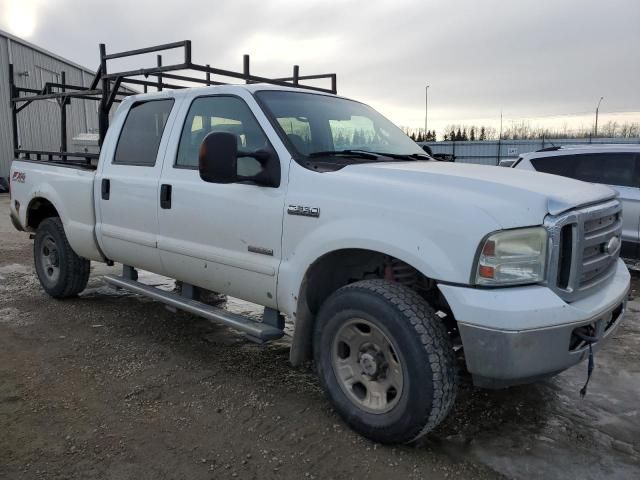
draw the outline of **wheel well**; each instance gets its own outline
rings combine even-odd
[[[59,217],[59,214],[53,204],[49,200],[39,197],[32,200],[29,204],[27,211],[27,227],[36,230],[41,222],[47,218],[54,217]]]
[[[344,249],[325,254],[314,262],[308,269],[301,285],[296,314],[296,324],[290,360],[295,365],[310,359],[312,352],[312,338],[313,324],[322,304],[333,292],[346,285],[362,280],[380,278],[399,283],[413,289],[432,305],[433,309],[446,311],[451,317],[449,308],[436,286],[435,281],[404,261],[379,252],[363,249]]]
[[[336,290],[343,286],[356,281],[368,278],[380,278],[384,275],[385,255],[372,251],[357,249],[347,249],[331,252],[321,257],[312,264],[307,271],[303,285],[306,291],[304,295],[308,304],[308,308],[313,315],[317,314],[323,302]]]

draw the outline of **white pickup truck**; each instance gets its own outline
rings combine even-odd
[[[368,106],[336,95],[274,85],[250,84],[170,90],[127,97],[116,112],[102,146],[97,170],[37,159],[14,159],[11,171],[11,218],[18,229],[34,233],[34,262],[43,289],[54,298],[73,297],[86,287],[91,261],[124,264],[123,276],[106,276],[107,282],[235,328],[261,342],[283,337],[284,315],[292,318],[291,364],[314,358],[320,380],[337,410],[354,429],[377,442],[412,442],[442,422],[454,403],[459,362],[463,361],[477,386],[496,388],[533,381],[556,374],[588,357],[621,323],[631,276],[620,259],[621,207],[612,189],[541,173],[434,161],[387,119]],[[219,292],[266,307],[262,322],[234,315],[200,300],[202,291]],[[136,268],[177,279],[183,287],[178,292],[162,291],[137,281]]]

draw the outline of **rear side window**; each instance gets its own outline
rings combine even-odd
[[[150,101],[134,104],[128,113],[119,138],[114,158],[113,163],[118,164],[145,166],[155,166],[159,146],[168,117],[174,102],[172,98],[164,100]]]
[[[623,186],[636,187],[640,186],[640,168],[638,154],[626,152],[614,152],[610,153],[598,153],[552,156],[532,159],[531,163],[537,171],[559,175],[593,183],[598,183],[616,186]]]

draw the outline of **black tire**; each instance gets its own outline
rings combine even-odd
[[[416,293],[407,287],[383,280],[365,280],[348,285],[334,292],[323,304],[315,323],[314,340],[314,357],[321,382],[337,411],[354,430],[373,441],[389,444],[412,442],[433,429],[446,417],[454,403],[457,389],[455,356],[445,326],[429,305]],[[349,387],[339,378],[333,363],[350,361],[352,353],[336,353],[342,348],[340,332],[345,331],[344,323],[356,323],[363,318],[367,324],[377,327],[393,348],[388,349],[393,359],[386,362],[382,358],[378,363],[389,367],[392,361],[400,367],[401,374],[395,373],[403,381],[398,398],[392,397],[387,406],[390,410],[381,412],[367,411],[366,406],[359,405],[356,395],[356,383]],[[383,375],[381,384],[386,384],[387,373]],[[356,357],[363,359],[361,350]],[[364,370],[358,374],[364,376]]]
[[[68,241],[61,221],[59,217],[51,217],[42,221],[36,231],[34,245],[34,262],[38,278],[44,290],[52,297],[60,299],[75,296],[86,288],[90,272],[90,261],[80,257],[73,251]]]

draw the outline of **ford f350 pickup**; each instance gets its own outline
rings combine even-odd
[[[301,86],[296,72],[291,80],[271,80],[242,73],[248,84],[167,89],[167,66],[132,73],[162,76],[161,91],[124,97],[107,130],[102,116],[103,139],[98,162],[70,162],[72,155],[18,151],[11,169],[11,216],[16,227],[34,234],[34,263],[42,288],[55,299],[78,295],[88,282],[90,262],[123,263],[123,276],[106,276],[106,282],[238,329],[254,341],[265,342],[284,336],[284,315],[292,319],[291,364],[314,360],[320,380],[333,404],[348,424],[368,438],[385,443],[412,442],[444,420],[455,401],[459,362],[463,362],[477,386],[495,388],[534,381],[558,373],[588,357],[617,329],[623,316],[630,276],[619,256],[622,223],[620,203],[611,189],[542,173],[431,161],[424,151],[370,106],[335,95],[335,79],[331,91]],[[200,296],[207,291],[221,292],[265,307],[262,322],[245,318],[207,304]],[[176,279],[182,286],[179,292],[166,292],[137,281],[137,268]],[[118,96],[117,76],[102,70],[100,101],[103,106]],[[75,98],[68,86],[59,98]],[[36,97],[47,98],[57,94],[44,92]]]

